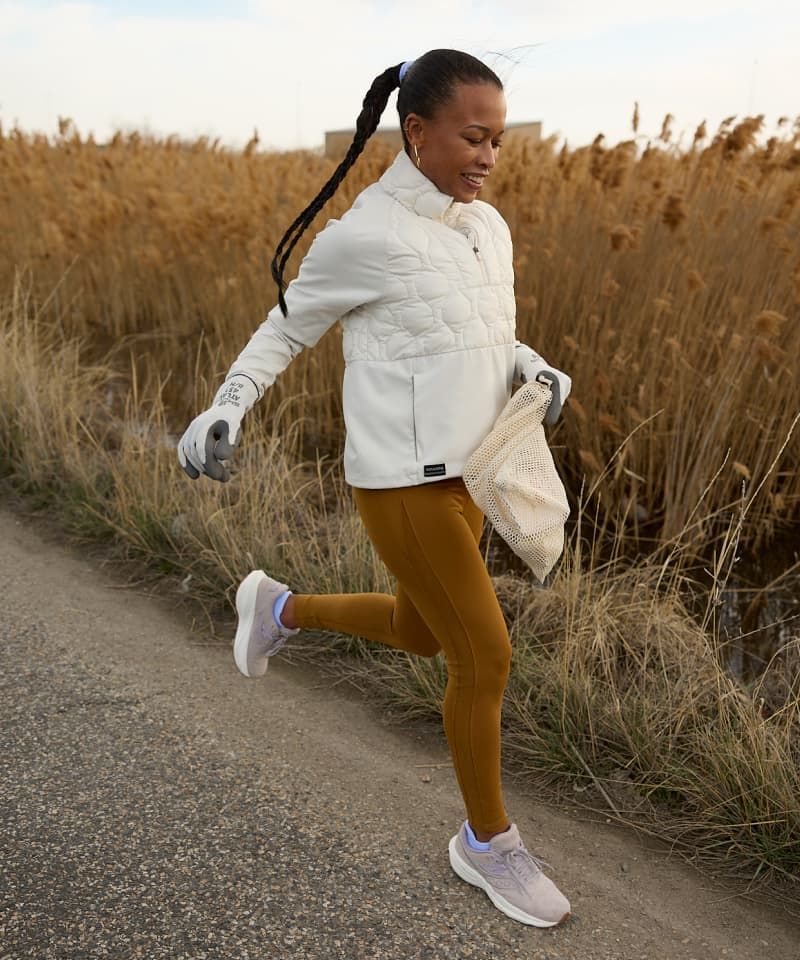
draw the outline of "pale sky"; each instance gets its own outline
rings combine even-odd
[[[640,0],[577,0],[573,2],[526,0],[265,0],[129,0],[64,3],[50,0],[0,0],[0,119],[6,132],[14,125],[55,136],[58,115],[72,117],[82,135],[106,141],[117,128],[185,137],[218,136],[228,146],[241,147],[257,127],[263,148],[317,147],[323,143],[325,129],[352,128],[371,79],[388,67],[437,47],[459,48],[480,57],[497,71],[506,85],[509,122],[541,120],[543,136],[555,135],[575,146],[588,143],[601,131],[609,145],[632,137],[633,102],[639,100],[641,137],[656,138],[666,112],[674,114],[673,130],[688,144],[698,123],[705,119],[712,134],[723,117],[765,113],[765,136],[775,132],[778,118],[800,116],[800,4],[795,0],[678,0],[656,4]],[[397,126],[395,96],[391,97],[381,126]]]

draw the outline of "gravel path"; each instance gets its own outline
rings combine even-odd
[[[121,585],[114,566],[60,545],[57,535],[9,510],[0,511],[0,575],[5,599],[0,631],[0,960],[60,958],[247,958],[493,960],[606,960],[738,958],[798,959],[800,930],[781,913],[735,896],[616,826],[586,822],[576,810],[553,810],[509,786],[507,803],[529,847],[555,865],[551,874],[572,900],[574,915],[562,928],[542,932],[511,921],[451,872],[445,849],[463,814],[442,738],[426,728],[389,727],[380,711],[311,669],[276,659],[263,681],[247,681],[236,672],[229,650],[183,612],[186,606]]]

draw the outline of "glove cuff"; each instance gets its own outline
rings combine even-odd
[[[237,373],[227,378],[215,395],[213,403],[214,407],[235,408],[241,417],[253,406],[260,396],[256,383],[248,375]]]
[[[521,376],[520,378],[523,383],[538,379],[540,373],[544,370],[548,368],[546,361],[540,356],[534,353],[532,356],[527,357],[521,368]]]
[[[515,375],[514,379],[522,383],[535,378],[536,373],[543,366],[547,365],[540,355],[528,345],[517,340],[515,344]]]

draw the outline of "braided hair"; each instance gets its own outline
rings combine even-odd
[[[344,158],[316,196],[291,224],[277,246],[271,265],[271,271],[278,288],[279,305],[283,315],[288,316],[284,295],[283,273],[291,253],[305,230],[336,190],[365,147],[367,141],[375,131],[392,92],[399,87],[397,105],[404,146],[409,146],[404,126],[405,118],[412,112],[428,120],[451,99],[455,87],[460,83],[493,83],[500,91],[504,87],[499,77],[479,59],[461,51],[436,48],[409,63],[401,77],[402,63],[389,68],[374,79],[362,103],[362,109],[356,121],[356,132]]]

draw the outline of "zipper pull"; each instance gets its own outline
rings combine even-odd
[[[481,259],[476,237],[474,236],[472,231],[468,228],[459,228],[459,232],[461,232],[471,245],[474,253],[477,259]]]

